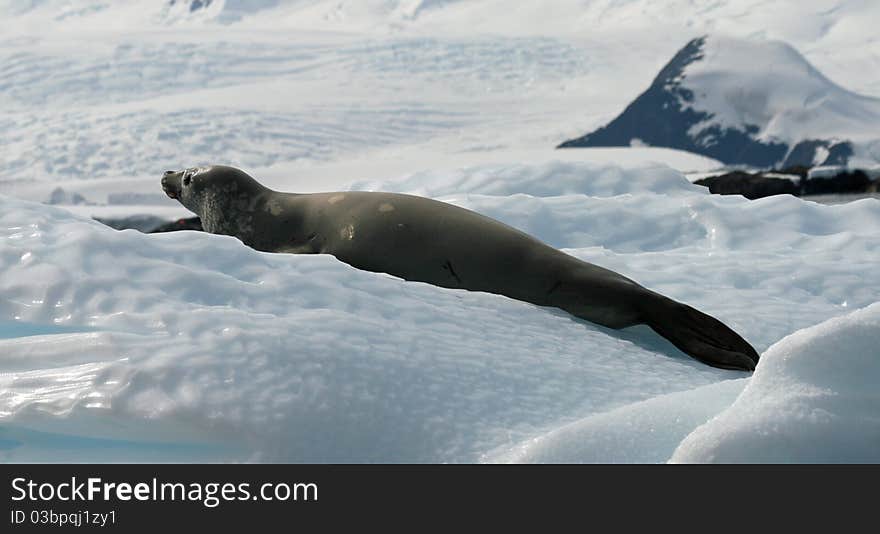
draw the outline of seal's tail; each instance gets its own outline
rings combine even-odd
[[[653,307],[646,318],[646,323],[655,331],[688,355],[706,364],[724,369],[743,370],[754,370],[759,359],[759,355],[752,346],[739,335],[720,321],[687,305],[664,297],[667,305]]]

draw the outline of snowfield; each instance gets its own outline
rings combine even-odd
[[[679,151],[647,147],[553,151],[557,143],[606,123],[649,84],[659,68],[689,39],[707,33],[787,42],[840,87],[872,98],[880,95],[879,3],[848,0],[831,11],[823,1],[722,1],[699,7],[685,0],[668,3],[561,0],[554,2],[371,0],[238,0],[164,3],[45,0],[25,3],[0,0],[0,302],[0,460],[8,462],[735,462],[880,461],[880,287],[874,281],[880,250],[880,201],[870,198],[830,207],[787,196],[756,200],[714,196],[685,178],[720,167],[717,161]],[[171,219],[189,213],[160,193],[161,171],[210,163],[239,166],[270,187],[286,191],[383,190],[425,195],[475,210],[515,226],[579,258],[607,267],[721,319],[750,341],[763,356],[755,374],[718,370],[693,361],[644,326],[614,332],[568,315],[495,295],[445,289],[354,269],[330,257],[256,253],[233,238],[192,232],[152,235],[109,229],[90,217],[153,214]]]
[[[487,294],[450,290],[355,270],[331,257],[266,254],[247,249],[233,238],[188,232],[160,235],[118,232],[58,208],[3,197],[0,220],[3,242],[0,311],[10,338],[0,341],[4,456],[8,461],[97,460],[157,460],[316,461],[664,461],[688,433],[727,407],[747,382],[745,373],[717,370],[692,361],[644,326],[616,332],[570,318],[567,314]],[[761,351],[792,332],[880,301],[880,289],[863,283],[880,245],[880,203],[870,199],[839,206],[823,206],[784,196],[756,201],[710,195],[667,167],[616,168],[559,163],[464,170],[457,175],[414,175],[392,190],[437,192],[438,197],[494,216],[584,259],[622,272],[657,290],[713,313],[742,333]],[[810,443],[848,441],[836,429],[854,427],[853,439],[877,433],[877,397],[864,387],[880,374],[880,361],[872,350],[880,332],[866,317],[876,317],[876,306],[823,328],[830,341],[806,351],[788,339],[768,351],[750,388],[760,388],[763,369],[783,374],[763,381],[785,383],[785,373],[806,373],[827,395],[814,397],[771,391],[772,413],[796,429],[805,402],[827,403],[831,395],[845,422],[836,422],[834,411],[811,421]],[[770,459],[803,459],[782,445]],[[739,425],[758,425],[747,411],[736,420]],[[864,446],[862,459],[876,459],[877,449]],[[734,414],[747,398],[746,394],[729,409]],[[764,459],[748,453],[730,459]],[[773,357],[793,360],[780,368]],[[461,193],[444,197],[444,186]],[[792,337],[810,339],[810,331]]]

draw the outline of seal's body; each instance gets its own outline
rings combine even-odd
[[[248,245],[260,251],[298,253],[327,253],[359,269],[391,274],[407,280],[420,281],[444,287],[495,293],[539,305],[557,307],[591,322],[615,329],[646,323],[686,353],[713,366],[735,369],[753,369],[759,356],[747,342],[716,319],[652,291],[613,271],[579,260],[501,222],[460,207],[427,198],[403,194],[372,192],[341,192],[306,194],[283,193],[268,189],[242,171],[230,167],[216,166],[167,172],[162,181],[166,193],[200,216],[206,232],[235,236]]]

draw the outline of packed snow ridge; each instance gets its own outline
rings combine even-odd
[[[825,77],[791,46],[779,41],[762,41],[705,35],[691,41],[662,69],[649,88],[628,106],[623,113],[607,125],[583,137],[565,142],[560,147],[649,145],[671,147],[703,154],[729,164],[742,164],[760,167],[779,167],[846,164],[854,156],[877,165],[873,150],[880,147],[876,126],[880,120],[880,99],[862,96],[842,88]]]
[[[711,424],[684,443],[713,443],[677,460],[811,459],[798,439],[809,436],[811,449],[853,442],[840,458],[879,459],[861,442],[875,433],[878,399],[867,386],[879,378],[877,307],[846,315],[880,300],[880,288],[862,283],[880,246],[880,204],[872,200],[827,207],[784,196],[757,201],[712,196],[669,167],[652,165],[631,167],[553,162],[539,165],[512,164],[419,174],[383,185],[383,189],[431,194],[507,222],[583,259],[605,266],[722,318],[766,354],[748,391],[737,399],[748,374],[713,369],[688,358],[644,326],[613,332],[553,310],[489,294],[445,289],[354,269],[326,255],[260,254],[230,237],[193,232],[153,235],[111,229],[56,207],[0,197],[0,392],[0,454],[5,461],[443,461],[666,461],[693,430],[729,407],[733,424],[713,433]],[[719,445],[772,425],[781,432],[770,453]],[[836,316],[816,333],[797,331]],[[802,417],[810,417],[811,428],[798,435]]]

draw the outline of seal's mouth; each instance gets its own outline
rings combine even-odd
[[[161,179],[161,183],[163,190],[168,197],[175,200],[179,199],[180,193],[180,171],[166,171]]]

